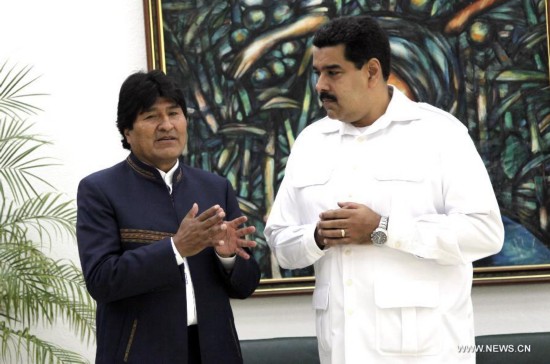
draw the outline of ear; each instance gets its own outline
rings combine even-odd
[[[130,133],[131,130],[127,128],[125,130],[124,128],[123,134],[127,142],[129,143]]]
[[[374,58],[372,58],[367,61],[366,66],[367,71],[369,75],[369,80],[379,77],[382,75],[381,65],[378,59]]]

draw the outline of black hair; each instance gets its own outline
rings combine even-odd
[[[382,68],[382,73],[385,80],[389,78],[391,63],[391,52],[388,36],[375,19],[367,15],[359,16],[348,16],[336,18],[321,27],[315,34],[313,40],[313,45],[319,48],[335,46],[342,44],[345,46],[345,50],[344,55],[347,60],[353,63],[359,69],[370,59],[375,58],[379,60]]]
[[[123,132],[127,129],[131,130],[136,119],[139,113],[153,106],[159,97],[166,98],[172,100],[181,107],[185,116],[187,117],[187,109],[183,90],[173,78],[158,70],[154,70],[149,72],[137,72],[129,76],[123,83],[120,90],[117,113],[117,127],[122,137],[122,144],[124,149],[131,149]]]

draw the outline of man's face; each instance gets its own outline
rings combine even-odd
[[[345,44],[333,46],[319,48],[313,46],[313,68],[318,77],[316,89],[326,111],[329,117],[358,126],[366,126],[371,124],[374,120],[370,114],[372,107],[370,106],[369,75],[367,63],[361,69],[357,69],[353,63],[345,59],[344,53],[345,49]]]
[[[180,106],[170,99],[162,98],[158,98],[155,104],[150,108],[139,113],[133,125],[133,129],[125,129],[124,134],[131,147],[131,150],[139,160],[166,172],[172,168],[183,151],[187,141],[187,121]]]

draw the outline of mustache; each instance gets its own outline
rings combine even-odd
[[[337,98],[333,95],[330,94],[326,92],[321,92],[319,96],[320,101],[323,102],[324,100],[336,102],[337,100]]]

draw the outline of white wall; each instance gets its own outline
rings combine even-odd
[[[57,187],[71,198],[75,198],[78,181],[87,174],[118,162],[127,155],[121,147],[115,124],[118,90],[123,80],[132,72],[146,68],[146,57],[142,0],[97,0],[93,1],[63,0],[36,0],[16,1],[0,0],[0,62],[9,59],[11,64],[34,65],[34,75],[43,75],[36,84],[36,90],[51,94],[39,100],[44,112],[29,119],[37,124],[35,129],[56,143],[47,150],[47,155],[59,159],[63,165],[52,170],[46,177]],[[540,284],[475,287],[473,294],[477,334],[540,331],[550,331],[550,283]],[[284,336],[314,335],[313,313],[309,295],[278,297],[258,297],[233,303],[239,332],[242,339]],[[81,344],[65,326],[61,325],[53,329],[40,329],[41,335],[82,353],[94,360],[94,347]],[[63,257],[77,260],[76,243],[55,243],[50,254],[57,258]]]

